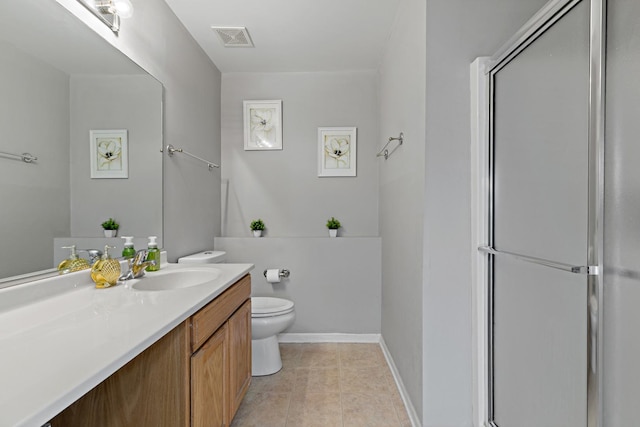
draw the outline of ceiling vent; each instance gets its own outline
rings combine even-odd
[[[254,47],[253,43],[245,27],[217,27],[213,26],[212,28],[216,33],[222,42],[225,47]]]

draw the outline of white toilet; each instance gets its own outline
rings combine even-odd
[[[282,369],[282,364],[278,342],[277,335],[292,325],[295,319],[294,302],[285,299],[269,297],[251,297],[252,313],[252,376],[262,376],[274,374]]]
[[[252,376],[262,376],[274,374],[282,368],[282,364],[278,342],[277,335],[292,325],[295,319],[294,302],[285,299],[269,297],[251,297],[252,313]],[[186,264],[198,264],[219,263],[224,261],[227,253],[223,251],[206,251],[179,258],[177,263]]]
[[[220,263],[224,262],[226,256],[226,252],[222,251],[216,251],[208,250],[179,258],[178,261],[179,264],[203,264]]]

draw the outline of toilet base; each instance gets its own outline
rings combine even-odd
[[[252,376],[263,376],[275,374],[282,369],[282,364],[277,336],[275,335],[261,339],[256,339],[252,340]]]

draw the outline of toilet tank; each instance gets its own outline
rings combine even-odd
[[[226,255],[226,251],[216,251],[208,250],[179,258],[177,263],[184,264],[203,264],[220,263],[225,261]]]

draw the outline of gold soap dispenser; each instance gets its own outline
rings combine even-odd
[[[109,249],[115,249],[109,245],[105,245],[104,253],[101,258],[94,263],[91,269],[91,278],[95,283],[97,288],[107,288],[116,285],[121,272],[120,261],[111,258],[109,254]]]
[[[70,249],[70,254],[68,258],[64,260],[59,264],[57,268],[60,274],[64,274],[72,272],[77,271],[83,270],[91,268],[90,264],[86,259],[78,257],[76,250],[76,245],[61,247],[64,249]]]

